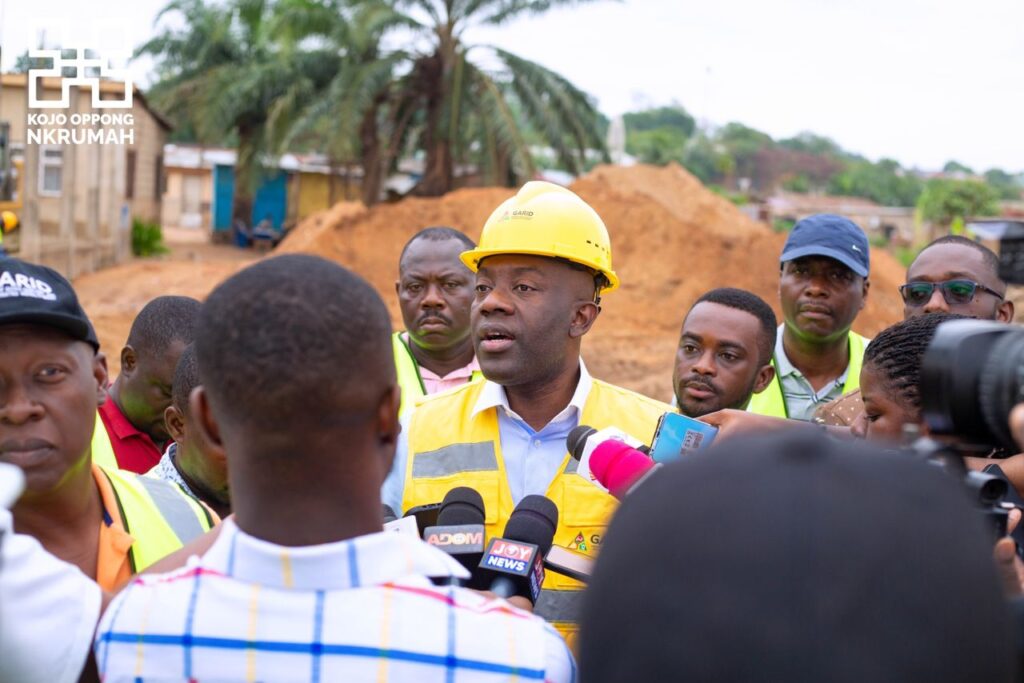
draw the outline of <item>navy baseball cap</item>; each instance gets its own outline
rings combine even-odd
[[[838,260],[858,275],[864,277],[868,276],[870,265],[870,249],[866,235],[860,227],[847,218],[832,214],[817,214],[796,222],[786,242],[779,262],[783,263],[806,256],[824,256]]]
[[[96,334],[69,281],[56,271],[45,266],[29,263],[13,258],[0,258],[0,325],[24,323],[53,327],[66,333],[75,340],[87,342],[98,350],[99,344]]]

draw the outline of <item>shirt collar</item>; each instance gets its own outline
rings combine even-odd
[[[777,372],[780,377],[786,377],[790,376],[803,377],[802,373],[791,362],[785,352],[783,338],[785,324],[779,326],[777,333],[777,337],[774,356]],[[849,361],[846,368],[843,372],[835,381],[836,386],[845,384],[849,369]]]
[[[160,461],[155,468],[154,474],[166,480],[177,484],[193,497],[199,498],[190,488],[178,470],[174,462],[177,444],[172,440],[165,451]]]
[[[466,378],[471,377],[474,372],[480,372],[480,367],[478,361],[475,355],[467,365],[452,371],[443,377],[438,375],[421,364],[416,361],[416,365],[422,377],[436,381]],[[402,332],[400,336],[401,340],[411,349],[411,341],[407,332]]]
[[[149,436],[135,427],[123,413],[110,394],[108,393],[105,401],[98,408],[107,418],[110,428],[119,439],[127,439],[136,437],[145,439],[153,443]]]
[[[387,584],[406,577],[469,578],[469,572],[447,554],[434,548],[417,538],[396,532],[384,531],[338,542],[313,546],[287,547],[261,540],[246,533],[229,517],[221,523],[222,530],[213,545],[200,561],[203,567],[239,580],[282,589],[317,590],[339,590]]]
[[[470,417],[474,417],[479,413],[487,409],[500,407],[507,413],[512,416],[518,417],[508,404],[507,395],[503,386],[492,381],[486,380]],[[579,360],[580,377],[573,395],[568,404],[551,422],[557,421],[574,408],[581,416],[592,385],[592,379],[581,356]]]

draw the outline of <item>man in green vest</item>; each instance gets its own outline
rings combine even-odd
[[[601,297],[620,283],[612,267],[610,239],[600,216],[575,193],[550,183],[535,181],[528,184],[494,211],[484,226],[479,247],[462,253],[462,260],[476,275],[471,315],[472,337],[485,379],[424,400],[410,415],[400,437],[394,465],[382,490],[383,502],[398,511],[441,501],[452,488],[466,485],[482,494],[487,538],[501,534],[516,504],[529,494],[543,494],[555,503],[560,513],[553,544],[594,555],[617,501],[576,472],[576,461],[569,457],[565,441],[570,431],[581,423],[599,429],[614,427],[649,444],[659,418],[672,407],[591,377],[580,356],[581,341],[599,316]],[[549,571],[534,611],[549,621],[573,643],[582,584]]]
[[[402,414],[412,408],[424,396],[456,387],[480,376],[470,332],[469,313],[474,294],[472,273],[459,258],[460,253],[477,245],[467,236],[451,227],[429,227],[415,234],[402,250],[399,261],[399,278],[395,284],[405,330],[393,333],[392,338],[397,373],[402,392]]]
[[[99,353],[97,337],[69,282],[54,270],[11,258],[0,260],[0,460],[23,469],[27,488],[12,509],[14,531],[35,537],[49,553],[75,566],[106,590],[116,590],[137,572],[210,529],[217,518],[194,499],[168,483],[116,470],[107,470],[92,463],[91,448],[97,406],[106,398],[106,364]]]
[[[858,387],[862,357],[867,340],[852,331],[851,326],[864,304],[869,288],[869,245],[865,233],[849,219],[832,214],[818,214],[799,221],[789,235],[781,255],[780,301],[785,323],[778,329],[773,360],[776,377],[765,391],[754,396],[747,410],[753,413],[809,421],[818,406]]]

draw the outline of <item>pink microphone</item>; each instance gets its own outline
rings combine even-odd
[[[595,448],[590,457],[589,466],[594,478],[615,497],[621,500],[646,478],[649,474],[661,466],[643,453],[618,440],[608,440],[601,443]]]

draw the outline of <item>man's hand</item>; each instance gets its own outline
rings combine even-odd
[[[1019,597],[1024,595],[1024,566],[1017,554],[1016,542],[1010,536],[1021,520],[1022,512],[1018,507],[1009,512],[1007,523],[1007,536],[1000,539],[996,542],[993,553],[995,563],[1005,592],[1008,597]]]

